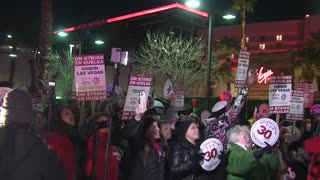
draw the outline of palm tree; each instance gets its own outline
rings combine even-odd
[[[233,0],[233,2],[232,9],[240,13],[241,19],[241,50],[246,50],[245,41],[246,17],[246,13],[249,12],[253,12],[254,8],[253,10],[256,0]]]
[[[309,39],[308,43],[307,41],[307,46],[314,49],[316,52],[320,52],[320,28],[317,32],[311,33],[311,39]]]
[[[238,43],[239,42],[234,39],[229,37],[224,37],[217,45],[217,46],[213,51],[213,57],[217,58],[219,60],[226,60],[226,63],[222,64],[221,65],[218,72],[219,72],[218,79],[224,81],[227,85],[227,90],[230,90],[231,89],[230,84],[234,79],[233,80],[233,75],[231,69],[231,64],[230,60],[232,55],[237,56],[239,52],[239,48]]]
[[[45,78],[46,78],[49,65],[49,60],[51,52],[51,45],[52,25],[52,0],[41,0],[41,16],[40,33],[39,52],[40,50],[39,65],[38,84],[39,88],[41,88],[46,85],[45,84]]]
[[[305,48],[302,49],[297,52],[297,56],[301,58],[302,60],[296,62],[296,68],[295,70],[298,75],[300,75],[300,77],[299,81],[302,82],[307,82],[312,83],[315,77],[316,76],[320,76],[319,72],[320,68],[320,29],[318,32],[312,33],[311,32],[311,37],[306,44]]]

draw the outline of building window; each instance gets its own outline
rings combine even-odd
[[[282,41],[282,35],[276,35],[276,41]]]
[[[246,37],[245,40],[246,43],[250,42],[249,41],[249,37]]]
[[[259,44],[259,49],[261,50],[265,50],[265,44]]]

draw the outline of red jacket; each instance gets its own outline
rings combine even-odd
[[[99,133],[98,136],[98,143],[96,147],[96,155],[95,176],[95,180],[103,180],[104,177],[105,159],[106,146],[108,134],[106,133]],[[112,180],[118,180],[119,176],[119,171],[120,155],[117,149],[113,146],[108,146],[110,147],[109,151],[108,160],[108,167],[107,178],[105,179]],[[88,150],[86,166],[86,173],[88,177],[91,177],[91,173],[93,157],[93,149],[94,145],[93,141],[95,137],[91,136],[88,142]]]
[[[48,144],[49,148],[55,152],[58,158],[62,163],[67,173],[68,179],[68,180],[72,180],[74,179],[75,171],[75,157],[73,145],[71,141],[67,135],[65,133],[61,132],[51,132],[43,136],[43,138],[46,142]]]
[[[304,148],[306,153],[310,154],[310,162],[308,176],[307,180],[319,180],[320,178],[320,136],[318,136],[305,141],[304,146]]]

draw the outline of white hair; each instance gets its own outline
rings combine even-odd
[[[243,126],[238,125],[234,126],[231,130],[228,131],[228,139],[229,143],[233,143],[237,141],[239,137],[240,132],[244,131],[245,132],[249,134],[250,136],[250,131],[248,127],[247,126]]]

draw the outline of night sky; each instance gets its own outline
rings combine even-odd
[[[68,27],[101,19],[113,17],[135,12],[140,10],[147,9],[176,2],[184,3],[184,0],[53,0],[53,28],[58,29]],[[40,15],[40,0],[32,0],[28,1],[16,0],[12,0],[8,1],[2,1],[0,8],[0,32],[10,32],[14,33],[19,37],[25,40],[29,44],[34,44],[38,39]],[[293,19],[302,19],[305,13],[320,14],[320,0],[257,0],[255,12],[248,15],[248,22],[274,21]],[[230,9],[232,0],[215,0],[215,7],[218,9]],[[24,36],[29,33],[28,37]]]

